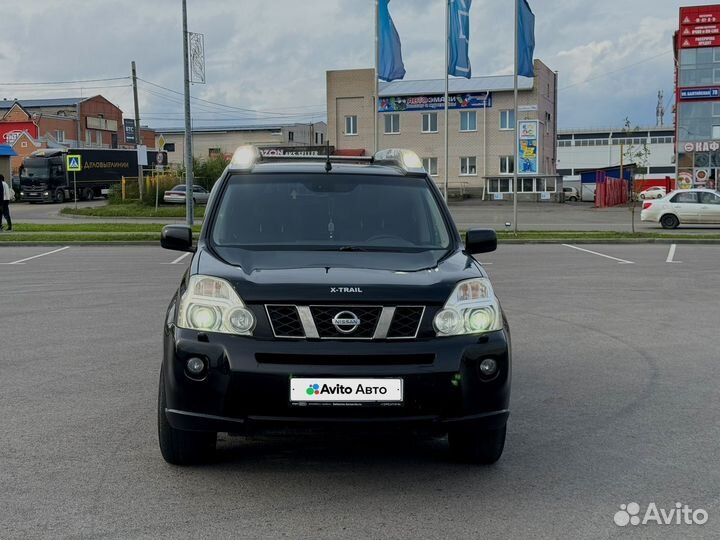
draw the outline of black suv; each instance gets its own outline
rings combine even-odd
[[[497,462],[504,447],[510,390],[511,357],[509,327],[487,275],[473,255],[496,249],[496,236],[493,230],[468,230],[464,245],[441,194],[415,154],[406,150],[384,150],[369,158],[264,159],[254,147],[240,147],[212,191],[196,248],[189,226],[167,225],[162,232],[162,247],[195,253],[169,306],[164,331],[164,357],[160,376],[158,413],[160,449],[166,461],[179,465],[203,462],[212,456],[218,432],[241,434],[279,428],[329,428],[367,429],[381,426],[448,435],[451,452],[461,459],[482,463]]]

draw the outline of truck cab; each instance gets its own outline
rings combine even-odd
[[[20,172],[20,200],[31,202],[50,202],[54,201],[61,202],[65,201],[69,196],[67,189],[67,179],[64,162],[66,156],[61,150],[41,151],[35,152],[24,160]]]

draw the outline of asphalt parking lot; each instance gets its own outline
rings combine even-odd
[[[160,335],[166,304],[189,260],[154,247],[0,247],[0,412],[4,428],[0,443],[0,536],[6,538],[717,538],[720,534],[720,426],[717,409],[720,398],[720,293],[716,281],[720,247],[699,245],[550,245],[501,245],[497,252],[482,257],[511,322],[514,359],[511,411],[506,452],[496,466],[476,467],[447,462],[443,440],[291,437],[275,440],[221,437],[218,463],[198,468],[175,468],[162,461],[156,439],[156,394],[161,353]],[[670,509],[678,502],[708,511],[706,525],[615,525],[613,515],[630,502]]]

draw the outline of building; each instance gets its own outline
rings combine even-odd
[[[247,144],[253,144],[263,148],[281,148],[318,146],[326,144],[326,130],[327,126],[325,122],[313,123],[290,123],[258,124],[238,126],[222,126],[194,127],[192,133],[192,144],[193,156],[197,159],[203,160],[216,156],[230,157],[237,147]],[[185,128],[180,128],[156,129],[158,138],[163,137],[166,149],[168,145],[175,150],[168,152],[169,164],[182,165],[184,158],[184,148]]]
[[[563,186],[580,188],[580,174],[585,171],[619,167],[621,163],[621,153],[625,165],[632,163],[636,166],[634,187],[636,191],[655,185],[665,185],[666,178],[675,176],[674,153],[675,134],[672,127],[658,126],[627,129],[621,127],[610,129],[570,129],[558,131],[557,168],[558,174],[563,177]],[[594,186],[584,182],[580,194],[584,200],[593,200]],[[638,153],[646,154],[646,158],[638,158]]]
[[[102,96],[98,95],[87,98],[68,98],[17,100],[0,99],[0,144],[8,144],[17,154],[11,165],[14,173],[16,173],[24,157],[41,148],[131,148],[135,145],[125,145],[123,126],[123,114],[120,109]],[[155,149],[155,134],[151,129],[145,128],[141,130],[143,144]]]
[[[412,149],[422,157],[427,170],[439,184],[444,183],[444,79],[379,83],[379,103],[374,104],[375,81],[373,68],[352,70],[328,71],[326,76],[327,92],[328,139],[340,151],[356,151],[372,155],[374,148],[374,125],[376,114],[378,149],[397,147]],[[449,152],[449,187],[478,194],[491,193],[512,194],[512,175],[515,167],[516,123],[514,116],[513,76],[451,78],[449,85],[450,98],[448,128]],[[535,78],[519,77],[519,121],[537,121],[537,144],[530,149],[537,155],[537,173],[519,182],[518,191],[535,197],[541,193],[556,192],[556,91],[557,75],[540,61],[535,59]]]
[[[717,187],[720,176],[720,5],[682,7],[679,11],[679,28],[674,37],[674,44],[676,63],[676,141],[678,185],[682,187],[698,186]]]

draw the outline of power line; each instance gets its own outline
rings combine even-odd
[[[191,99],[217,107],[238,111],[266,115],[269,117],[305,116],[301,113],[286,114],[278,112],[268,111],[238,107],[225,104],[191,96]],[[183,94],[180,92],[146,80],[138,77],[140,81],[168,92],[182,96]]]
[[[128,80],[131,78],[127,76],[123,77],[106,78],[96,79],[89,79],[79,80],[63,81],[41,82],[0,82],[0,86],[25,86],[48,85],[73,84],[83,83],[90,82],[102,82],[124,80]]]
[[[78,90],[77,91],[96,89],[121,88],[128,88],[132,86],[128,84],[122,85],[113,85],[91,86],[71,87],[49,88],[43,88],[41,92],[65,92]],[[0,85],[1,88],[4,85]]]

